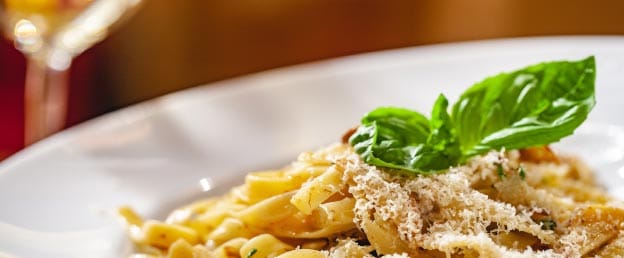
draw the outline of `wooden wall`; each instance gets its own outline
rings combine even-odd
[[[97,83],[94,98],[102,112],[184,88],[268,69],[322,59],[384,49],[436,43],[495,38],[549,35],[588,34],[624,34],[624,1],[614,0],[583,1],[579,0],[433,0],[429,1],[407,0],[220,0],[185,0],[181,1],[145,0],[144,6],[134,17],[94,50],[97,56]]]

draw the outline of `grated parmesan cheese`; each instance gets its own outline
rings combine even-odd
[[[345,169],[343,181],[348,182],[350,192],[356,200],[355,211],[355,224],[361,226],[366,221],[380,220],[379,223],[390,224],[396,229],[399,238],[412,250],[422,249],[443,251],[447,255],[474,253],[481,257],[580,257],[582,246],[593,240],[586,237],[586,227],[566,228],[569,221],[583,206],[559,192],[549,190],[544,184],[549,184],[547,177],[552,176],[561,181],[571,169],[568,164],[560,165],[550,163],[542,164],[529,164],[527,170],[527,181],[516,172],[521,163],[518,152],[499,152],[493,151],[462,166],[451,168],[448,173],[424,176],[409,176],[396,173],[386,173],[385,169],[367,165],[354,154],[336,162],[342,162]],[[503,244],[505,236],[516,234],[533,238],[536,246],[522,246],[516,241],[510,247]],[[551,216],[558,227],[554,230],[542,229],[543,223],[531,217],[537,215]],[[390,254],[384,257],[408,257],[404,254]],[[498,166],[503,168],[504,175],[498,175]],[[540,251],[540,245],[552,247]],[[592,191],[601,191],[596,186]]]

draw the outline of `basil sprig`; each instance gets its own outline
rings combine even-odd
[[[444,95],[440,95],[434,105],[430,119],[415,111],[393,107],[380,107],[366,114],[361,120],[361,124],[348,141],[367,164],[403,170],[418,174],[438,173],[464,162],[469,158],[489,151],[504,148],[508,150],[549,144],[571,134],[584,121],[594,105],[595,60],[592,56],[578,61],[562,61],[542,63],[511,72],[490,77],[474,85],[464,92],[453,106],[451,115],[447,112],[448,102]]]

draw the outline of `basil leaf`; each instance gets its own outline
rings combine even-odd
[[[426,168],[438,170],[445,169],[457,164],[457,163],[461,157],[460,144],[452,121],[447,111],[448,105],[448,101],[444,95],[440,94],[434,105],[431,116],[430,125],[431,131],[426,145],[432,149],[431,154],[436,154],[427,164]]]
[[[410,158],[410,153],[417,153],[418,149],[422,148],[428,137],[429,133],[429,122],[424,116],[417,112],[401,108],[389,107],[382,107],[374,110],[365,115],[361,120],[361,124],[349,140],[355,151],[362,157],[365,162],[369,164],[400,169],[404,168],[400,165],[406,163]]]
[[[583,122],[594,105],[595,60],[593,56],[583,60],[572,62],[564,61],[543,63],[527,67],[513,72],[496,75],[476,84],[463,93],[453,107],[452,116],[461,144],[461,148],[464,158],[486,152],[493,149],[516,149],[553,143],[570,134]]]
[[[369,113],[362,119],[361,124],[349,140],[350,143],[366,163],[374,165],[404,170],[419,173],[434,173],[457,163],[460,156],[459,145],[449,116],[447,112],[448,102],[444,96],[440,95],[435,105],[431,121],[427,120],[423,115],[417,112],[401,108],[387,107],[378,108]]]
[[[374,110],[362,118],[361,124],[348,141],[367,164],[397,169],[418,174],[438,173],[450,167],[465,161],[470,157],[495,149],[514,149],[549,144],[571,134],[583,122],[594,105],[595,60],[592,56],[583,60],[572,62],[562,61],[537,64],[519,70],[490,77],[468,89],[453,106],[452,115],[447,114],[448,102],[444,95],[440,95],[434,105],[430,119],[417,112],[405,109],[392,107],[383,107]],[[522,170],[519,174],[524,178]]]
[[[390,107],[382,107],[374,110],[365,115],[361,120],[361,124],[364,125],[370,124],[374,122],[379,125],[382,130],[382,136],[388,139],[398,139],[402,142],[422,142],[426,141],[429,131],[429,122],[427,118],[421,114],[417,112],[402,108]]]

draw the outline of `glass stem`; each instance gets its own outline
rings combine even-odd
[[[25,145],[27,146],[44,138],[47,136],[60,130],[64,127],[67,113],[69,69],[57,70],[50,67],[47,63],[44,58],[40,58],[36,55],[27,55],[27,67],[25,87]]]

